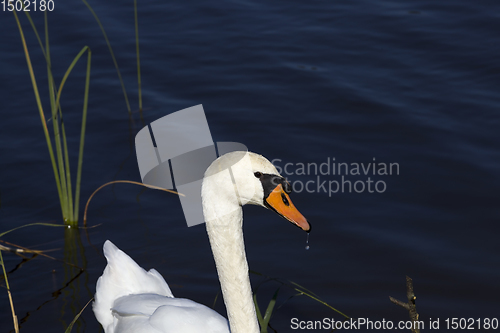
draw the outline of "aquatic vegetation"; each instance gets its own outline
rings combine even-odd
[[[91,51],[88,46],[84,46],[71,62],[64,75],[59,86],[55,85],[53,74],[51,60],[48,27],[47,12],[44,13],[45,47],[28,12],[25,13],[33,29],[39,43],[44,56],[47,67],[48,81],[48,87],[51,111],[49,120],[46,119],[41,100],[37,83],[25,37],[21,23],[15,11],[12,11],[18,27],[23,48],[43,129],[49,153],[57,188],[63,217],[65,224],[70,225],[77,225],[78,219],[80,193],[83,157],[88,101],[91,63]],[[67,80],[75,65],[86,52],[87,54],[87,62],[81,126],[79,149],[77,167],[76,186],[73,194],[69,155],[66,133],[60,101],[62,91]],[[52,140],[47,124],[51,119],[52,123]],[[53,146],[55,144],[55,153]]]
[[[22,26],[16,11],[12,11],[18,27],[37,105],[54,173],[62,213],[65,224],[76,226],[78,222],[80,192],[84,144],[88,102],[91,61],[92,52],[88,46],[84,46],[71,62],[58,86],[54,83],[53,69],[51,61],[47,15],[47,11],[44,12],[44,28],[45,46],[41,39],[37,29],[28,11],[24,11],[38,41],[47,66],[48,82],[51,116],[47,120],[44,112],[36,79]],[[87,53],[87,63],[84,95],[78,158],[77,165],[76,186],[73,193],[71,173],[66,133],[60,101],[62,90],[71,72],[76,64],[85,53]],[[112,48],[104,28],[96,13],[86,0],[82,0],[96,20],[103,34],[119,78],[129,114],[131,110],[123,80]],[[142,113],[142,94],[140,68],[137,4],[135,0],[134,5],[137,65],[139,109]],[[52,140],[47,124],[52,120]]]
[[[292,281],[267,276],[258,272],[250,270],[250,273],[266,278],[256,286],[254,290],[253,299],[256,310],[257,316],[261,330],[261,333],[267,333],[270,326],[269,323],[276,305],[279,291],[282,287],[290,290],[296,293],[283,302],[278,308],[282,306],[294,297],[301,296],[306,296],[327,307],[343,317],[343,320],[349,320],[350,317],[320,299],[320,297],[313,292],[302,286]],[[273,282],[280,285],[276,290],[268,304],[263,316],[258,304],[257,297],[259,287],[268,282]]]

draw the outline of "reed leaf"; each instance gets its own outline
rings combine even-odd
[[[82,114],[82,121],[79,153],[77,171],[75,195],[74,221],[78,221],[79,205],[80,196],[81,180],[83,159],[84,143],[85,134],[88,103],[89,89],[90,80],[91,60],[91,51],[89,47],[88,52],[87,66],[86,73],[86,78],[84,98],[84,102]]]
[[[320,299],[318,295],[297,283],[292,281],[271,277],[256,271],[249,270],[250,273],[266,278],[261,284],[271,281],[274,281],[295,291],[299,293],[292,296],[286,301],[283,304],[292,298],[296,296],[306,296],[327,307],[346,318],[344,320],[350,319],[350,317],[345,314],[332,306],[326,302]],[[258,306],[256,302],[256,297],[254,294],[254,302],[256,306],[257,311]],[[257,287],[254,292],[257,293],[258,287]],[[278,289],[274,295],[277,296]],[[264,320],[265,316],[263,317],[261,316],[262,320]],[[271,302],[268,307],[269,309]]]
[[[60,200],[62,204],[63,218],[67,220],[69,212],[69,196],[71,195],[68,191],[67,178],[65,173],[65,169],[63,151],[59,122],[57,118],[58,114],[58,104],[55,100],[55,87],[52,73],[48,26],[47,13],[45,10],[44,15],[45,45],[45,49],[48,79],[48,85],[51,109],[53,130],[54,132],[54,140],[56,151],[57,163],[59,172],[62,194]],[[65,142],[65,137],[62,138]]]
[[[269,303],[267,308],[263,319],[263,324],[264,322],[266,329],[266,333],[267,331],[267,326],[271,318],[274,307],[276,303],[277,298],[280,288],[278,288],[274,294],[270,302]]]
[[[25,14],[31,25],[37,39],[40,45],[40,47],[44,56],[45,59],[46,57],[46,55],[44,47],[42,42],[35,25],[34,24],[28,11],[24,11]],[[24,7],[24,2],[23,5]]]
[[[125,87],[117,61],[107,35],[103,26],[99,18],[93,9],[90,5],[86,0],[82,0],[82,1],[87,7],[91,13],[94,17],[98,24],[104,37],[112,58],[121,86],[124,96],[127,108],[129,114],[131,114],[131,110],[128,98]]]
[[[142,112],[142,94],[141,81],[140,60],[139,43],[138,22],[137,1],[138,0],[134,0],[134,16],[135,24],[136,46],[136,54],[137,64],[138,86],[138,91],[139,107],[139,111]]]
[[[294,290],[298,291],[300,293],[296,295],[298,296],[303,295],[307,296],[320,303],[334,311],[341,315],[347,319],[350,319],[350,317],[333,307],[327,303],[309,293],[304,290],[298,288],[294,288]]]
[[[12,11],[14,16],[19,30],[25,56],[35,97],[40,116],[45,137],[53,170],[59,197],[60,199],[61,209],[63,209],[62,191],[59,174],[53,149],[42,105],[35,76],[32,65],[23,30],[21,24],[17,15],[16,11]],[[63,213],[64,216],[64,210]]]
[[[185,195],[181,193],[171,190],[152,185],[140,183],[140,182],[133,181],[127,180],[114,180],[116,181],[111,181],[106,183],[102,185],[93,192],[87,201],[84,212],[83,223],[85,228],[86,227],[87,219],[87,213],[90,202],[96,193],[106,186],[119,183],[124,183],[133,184],[145,187],[152,189],[155,189],[167,192],[181,196],[185,197]]]
[[[261,328],[261,333],[266,333],[268,332],[267,328],[269,324],[269,322],[271,318],[280,288],[278,288],[275,292],[267,307],[267,308],[265,313],[263,317],[262,314],[258,305],[257,299],[257,295],[256,291],[253,295],[253,299],[256,311],[258,321]]]
[[[19,328],[17,316],[16,317],[12,296],[8,280],[8,277],[5,269],[5,265],[3,259],[2,252],[0,249],[0,264],[2,267],[3,272],[5,280],[10,305],[13,319],[14,328],[16,333],[19,333]]]
[[[65,333],[70,333],[74,325],[79,318],[80,316],[86,308],[94,299],[95,298],[91,298],[81,310],[74,318],[70,324],[65,331]]]
[[[259,324],[261,327],[261,333],[264,328],[262,325],[263,321],[263,318],[260,309],[258,305],[257,299],[257,295],[255,292],[253,295],[253,299],[255,307],[257,317]]]
[[[69,226],[62,224],[56,224],[48,223],[39,222],[35,223],[32,223],[20,226],[14,228],[1,233],[0,232],[0,237],[3,237],[4,235],[19,229],[31,226],[41,225],[41,226],[60,227],[65,227],[67,228]]]

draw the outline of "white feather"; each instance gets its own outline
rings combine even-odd
[[[107,240],[104,245],[104,253],[108,263],[102,276],[98,279],[93,309],[97,319],[102,325],[107,333],[135,333],[148,332],[153,333],[204,332],[208,333],[229,332],[228,323],[226,319],[210,308],[187,299],[174,298],[168,285],[159,273],[153,269],[147,272],[125,253],[119,249],[111,242]]]

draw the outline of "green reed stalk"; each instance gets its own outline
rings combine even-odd
[[[52,73],[48,27],[47,12],[45,12],[44,15],[45,39],[45,47],[48,79],[48,83],[52,120],[55,148],[56,146],[57,165],[59,172],[62,194],[62,199],[61,197],[63,215],[65,220],[68,218],[69,204],[68,182],[65,173],[64,161],[63,158],[62,146],[59,120],[57,118],[57,105],[55,101],[55,87]]]
[[[139,43],[138,22],[137,1],[138,0],[134,0],[134,12],[135,24],[136,46],[137,70],[138,80],[138,90],[139,106],[139,110],[141,113],[143,109],[142,106],[142,94],[141,81],[140,60]]]
[[[268,333],[267,327],[268,327],[277,298],[278,294],[280,288],[278,288],[274,294],[270,302],[269,303],[263,318],[257,301],[257,295],[258,294],[254,293],[253,298],[254,303],[258,320],[259,324],[261,328],[261,333]]]
[[[89,87],[90,80],[91,60],[91,51],[92,50],[88,49],[88,53],[86,75],[86,79],[84,101],[82,116],[82,123],[81,130],[80,143],[78,163],[75,194],[75,199],[74,220],[78,221],[79,204],[80,194],[81,179],[83,159],[84,144],[84,140],[86,127],[86,123],[88,103]]]
[[[46,122],[43,109],[40,98],[34,72],[32,66],[29,54],[24,35],[19,19],[17,16],[16,11],[12,11],[19,29],[20,34],[24,52],[26,59],[29,72],[34,92],[35,97],[41,120],[46,141],[48,148],[51,161],[52,164],[57,187],[60,200],[62,199],[62,192],[61,185],[59,179],[59,175],[52,146],[51,141]],[[63,202],[61,201],[61,209],[63,206]]]
[[[0,264],[2,267],[3,272],[5,280],[10,305],[13,319],[14,328],[16,333],[20,332],[19,331],[18,319],[15,313],[13,301],[8,280],[8,277],[5,269],[5,265],[3,259],[2,252],[0,249]]]
[[[94,299],[95,298],[91,298],[86,304],[74,318],[65,331],[65,333],[70,333],[74,325],[81,315],[86,308]]]
[[[25,12],[39,42],[47,64],[48,82],[49,96],[51,108],[51,116],[53,124],[54,143],[56,150],[55,156],[52,144],[39,94],[38,88],[35,77],[22,27],[16,13],[13,13],[18,26],[30,76],[49,152],[56,182],[62,213],[66,225],[77,225],[78,221],[78,207],[80,194],[81,174],[86,123],[90,77],[91,55],[91,49],[86,45],[73,60],[64,75],[58,90],[54,82],[51,65],[50,48],[48,28],[47,12],[45,12],[44,20],[45,36],[45,49],[29,13]],[[73,202],[73,197],[68,148],[65,129],[60,102],[61,93],[65,83],[69,75],[78,61],[85,52],[88,53],[84,99],[82,117],[82,125],[81,130],[77,177],[76,182],[77,186],[74,194],[75,200]]]
[[[114,65],[116,69],[119,80],[121,84],[121,86],[124,96],[127,108],[129,114],[131,114],[131,110],[128,98],[123,80],[121,74],[117,61],[107,35],[103,26],[100,20],[97,15],[93,9],[86,0],[82,0],[82,1],[87,7],[90,11],[94,17],[98,24],[104,37],[112,58]]]

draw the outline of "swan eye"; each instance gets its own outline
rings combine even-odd
[[[256,178],[261,178],[262,174],[261,172],[255,172],[254,175]]]
[[[282,200],[285,205],[288,206],[290,205],[288,200],[285,195],[286,194],[281,193]]]

